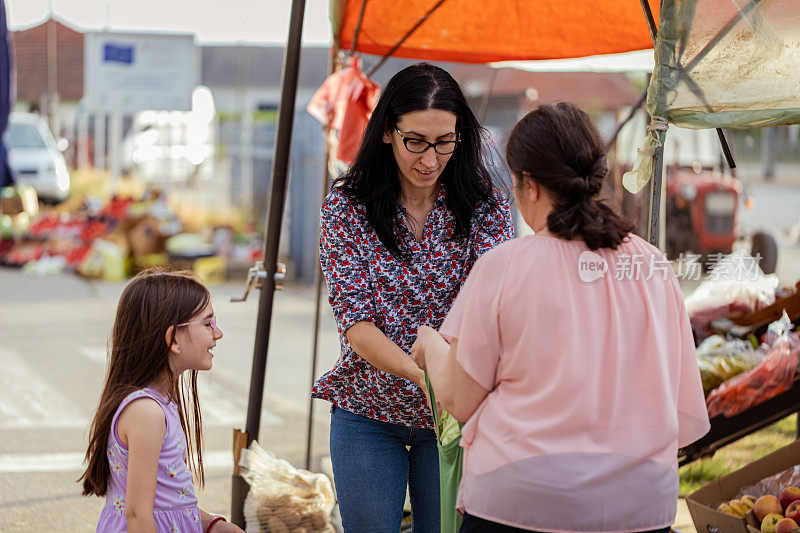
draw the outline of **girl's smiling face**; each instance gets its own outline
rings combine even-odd
[[[194,316],[190,321],[178,326],[170,356],[170,365],[173,372],[177,375],[186,370],[208,370],[212,368],[213,350],[217,341],[224,335],[216,323],[216,318],[210,301],[202,311]]]

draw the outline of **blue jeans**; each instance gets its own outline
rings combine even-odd
[[[345,533],[397,533],[400,528],[407,485],[410,493],[414,533],[440,533],[440,508],[438,455],[435,434],[432,429],[417,429],[375,420],[343,410],[334,406],[331,413],[330,450],[336,490]]]

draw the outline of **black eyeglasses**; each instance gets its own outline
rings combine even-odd
[[[416,138],[406,137],[396,126],[396,130],[402,139],[405,147],[410,153],[420,154],[426,152],[431,146],[438,155],[448,155],[454,152],[460,140],[446,141],[440,141],[435,143],[431,143],[421,139]]]

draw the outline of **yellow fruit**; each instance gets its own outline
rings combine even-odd
[[[748,510],[752,509],[755,503],[756,498],[752,496],[748,495],[744,495],[740,500],[743,504],[747,506]]]
[[[737,516],[744,517],[749,509],[743,502],[737,499],[729,501],[729,505],[736,514]]]
[[[723,502],[717,507],[717,511],[734,516],[738,516],[736,512],[733,509],[728,503]]]

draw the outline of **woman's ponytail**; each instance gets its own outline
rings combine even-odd
[[[590,249],[617,248],[633,229],[633,224],[615,213],[597,198],[607,173],[604,146],[597,129],[585,113],[572,104],[560,103],[554,106],[544,105],[525,116],[512,130],[507,147],[507,161],[513,173],[520,179],[533,179],[547,190],[554,203],[553,210],[547,219],[547,228],[553,234],[565,239],[582,238]]]

